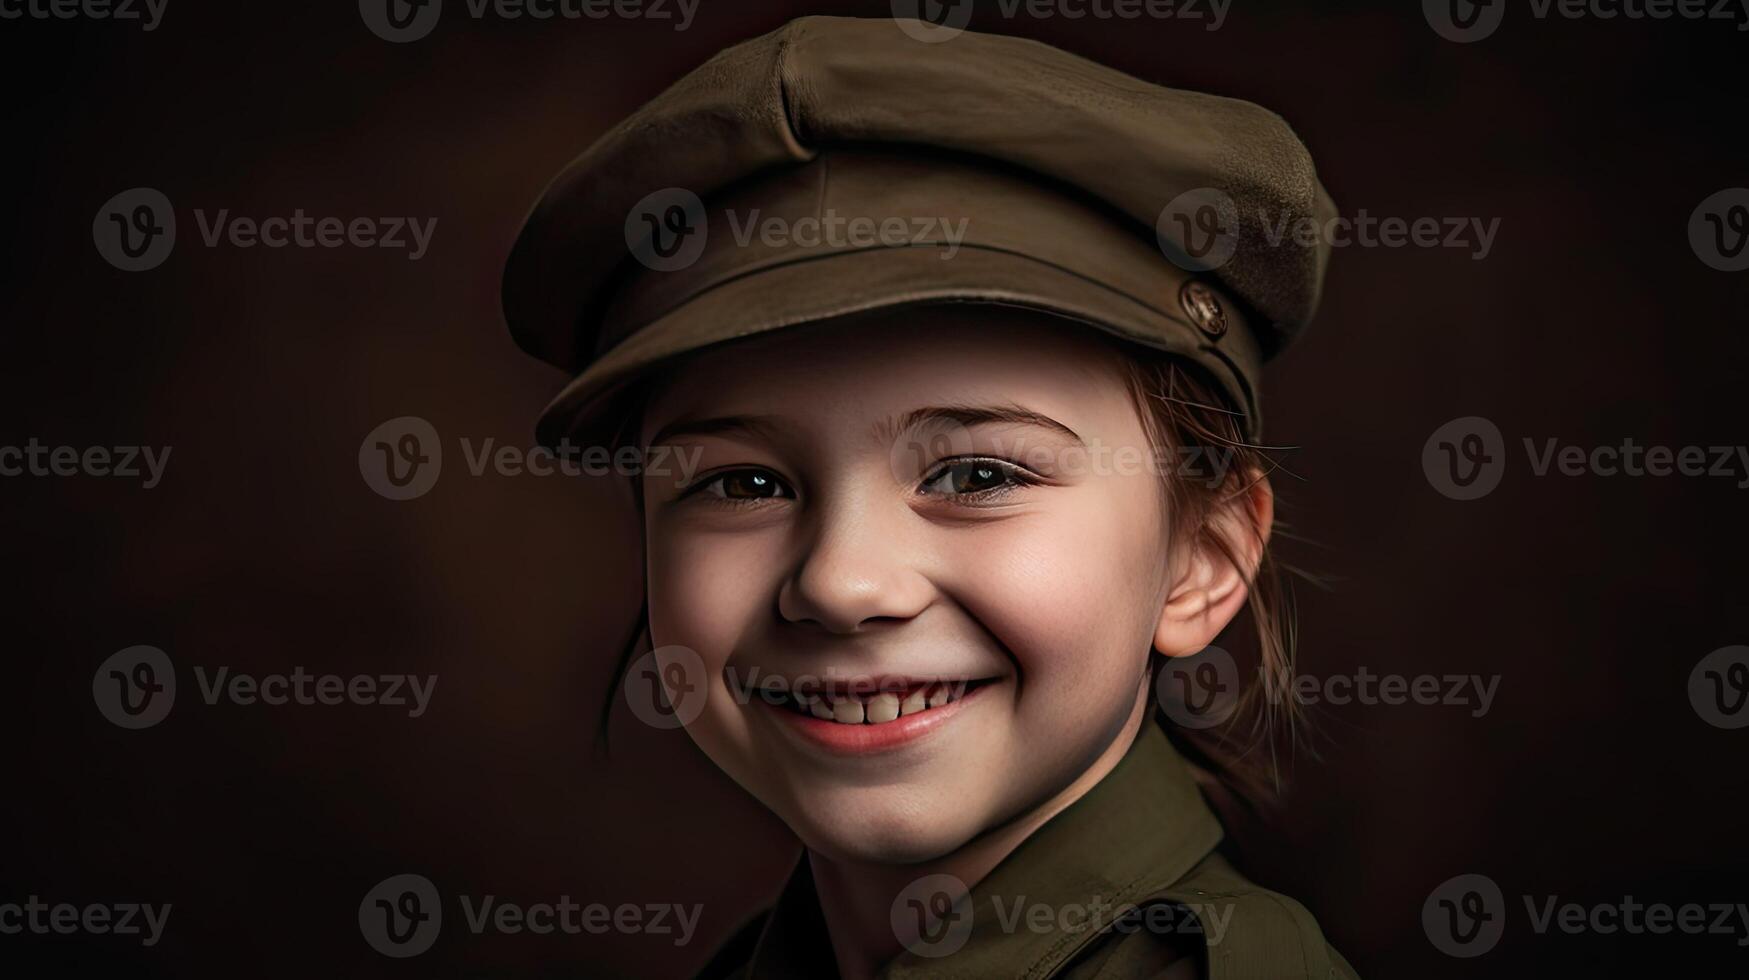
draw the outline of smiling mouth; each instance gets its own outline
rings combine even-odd
[[[761,694],[774,706],[802,715],[844,726],[881,726],[914,716],[927,714],[960,701],[995,678],[971,680],[914,682],[898,686],[885,686],[880,690],[856,691],[826,688],[811,692],[789,691],[766,691]]]

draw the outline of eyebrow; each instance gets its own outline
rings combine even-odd
[[[663,445],[668,440],[683,436],[727,434],[738,434],[742,433],[763,437],[770,441],[778,427],[777,419],[769,416],[742,416],[713,417],[689,420],[684,419],[668,424],[656,432],[649,441],[650,446]]]
[[[1085,442],[1072,428],[1050,417],[1017,405],[947,405],[922,407],[886,420],[875,427],[877,434],[890,438],[920,425],[947,423],[968,426],[983,424],[1014,424],[1035,426],[1058,431],[1080,442]],[[771,416],[736,415],[676,421],[661,428],[650,438],[650,445],[663,445],[669,440],[685,436],[745,434],[771,439],[780,427],[778,420]]]
[[[949,423],[967,426],[982,424],[1013,424],[1034,426],[1055,430],[1084,443],[1079,434],[1066,425],[1050,417],[1014,404],[1000,405],[945,405],[920,408],[888,421],[876,430],[889,436],[928,423]]]

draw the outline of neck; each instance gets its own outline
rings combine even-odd
[[[933,874],[950,874],[972,888],[1043,824],[1084,795],[1116,766],[1132,743],[1146,717],[1146,693],[1119,734],[1086,772],[1056,795],[1018,817],[978,835],[954,851],[923,863],[907,864],[830,857],[808,848],[808,860],[841,980],[867,980],[903,950],[891,923],[892,906],[900,892],[919,878]]]

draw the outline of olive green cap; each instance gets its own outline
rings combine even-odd
[[[503,280],[503,306],[513,336],[526,351],[576,375],[542,415],[540,439],[596,441],[616,423],[616,396],[675,356],[742,337],[837,317],[924,303],[991,303],[1063,317],[1202,365],[1259,432],[1261,365],[1306,327],[1317,305],[1330,245],[1321,237],[1279,233],[1336,214],[1302,143],[1278,116],[1248,102],[1156,86],[1038,42],[966,31],[946,43],[922,43],[891,19],[807,17],[719,53],[602,136],[559,174],[536,203],[510,254]]]

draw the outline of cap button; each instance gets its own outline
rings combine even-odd
[[[1186,283],[1180,290],[1180,302],[1188,318],[1206,335],[1212,339],[1217,339],[1224,335],[1228,328],[1227,317],[1220,299],[1214,290],[1201,281],[1193,280]]]

